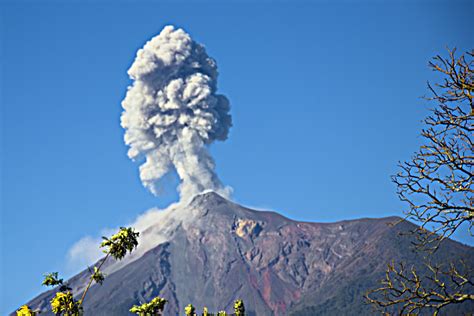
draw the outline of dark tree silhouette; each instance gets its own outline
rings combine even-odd
[[[420,275],[414,267],[408,268],[401,264],[390,263],[380,287],[370,291],[366,296],[367,300],[383,313],[416,314],[427,310],[437,315],[439,311],[447,306],[474,300],[474,281],[472,263],[448,263],[444,266],[431,264],[429,256],[435,252],[445,239],[449,237],[463,225],[469,231],[471,238],[474,217],[473,196],[473,173],[474,155],[473,151],[474,87],[474,50],[457,58],[454,50],[448,50],[449,55],[446,59],[438,55],[429,64],[432,69],[443,76],[442,82],[433,86],[428,83],[428,88],[432,95],[426,99],[437,104],[424,121],[427,127],[420,132],[425,142],[414,155],[411,160],[400,164],[401,171],[391,179],[397,186],[397,192],[400,199],[409,205],[405,219],[413,219],[421,225],[413,232],[415,249],[425,252],[427,256],[426,264],[428,275]]]

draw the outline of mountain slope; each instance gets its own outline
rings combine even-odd
[[[415,226],[407,221],[393,227],[386,224],[398,221],[397,217],[345,221],[334,223],[311,223],[294,221],[273,212],[251,210],[230,202],[214,193],[206,193],[195,198],[188,206],[192,219],[178,225],[169,236],[168,240],[157,245],[135,260],[108,274],[103,285],[93,285],[84,305],[86,315],[130,315],[127,310],[134,304],[146,301],[157,295],[168,299],[164,315],[181,315],[187,303],[193,303],[201,311],[204,304],[212,311],[223,309],[231,312],[233,300],[241,297],[245,302],[249,315],[353,315],[359,313],[367,314],[371,312],[370,307],[364,304],[363,295],[367,289],[377,284],[390,260],[402,260],[410,264],[420,262],[422,258],[410,249],[410,238],[398,236],[398,232],[410,230]],[[474,262],[474,249],[449,240],[438,253],[439,258],[463,258],[468,262]],[[54,291],[49,291],[32,300],[29,305],[46,309]],[[88,272],[84,271],[69,281],[78,294],[82,291]],[[473,306],[459,305],[456,311],[457,315],[472,310]]]

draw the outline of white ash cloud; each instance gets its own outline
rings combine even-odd
[[[101,242],[101,238],[95,238],[90,236],[86,236],[77,241],[69,250],[67,254],[67,270],[74,272],[94,263],[104,255],[102,249],[98,248]]]
[[[128,72],[133,84],[129,87],[122,105],[124,109],[121,119],[121,124],[125,131],[124,141],[129,147],[128,156],[134,160],[144,158],[144,162],[140,167],[140,177],[144,186],[154,194],[158,194],[158,182],[168,173],[176,171],[181,181],[178,191],[182,199],[188,200],[193,196],[206,190],[213,190],[228,197],[230,189],[223,186],[215,172],[215,164],[206,147],[216,140],[225,140],[232,124],[229,112],[230,108],[228,98],[217,93],[217,79],[218,75],[216,62],[208,56],[203,46],[197,43],[182,29],[176,29],[172,26],[166,26],[160,33],[145,44],[143,48],[138,50],[136,58]]]

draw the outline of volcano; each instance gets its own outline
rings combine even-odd
[[[396,225],[389,224],[401,221],[398,217],[350,220],[333,223],[315,223],[294,221],[275,212],[251,210],[227,200],[216,193],[211,192],[196,196],[186,207],[193,215],[192,219],[172,230],[166,241],[160,240],[150,249],[134,259],[112,269],[113,262],[105,269],[106,277],[103,285],[93,284],[84,305],[85,315],[131,315],[128,311],[132,305],[145,302],[158,295],[168,300],[164,315],[182,315],[186,305],[192,303],[199,310],[206,306],[213,311],[224,310],[231,312],[234,299],[244,299],[248,315],[365,315],[375,313],[364,301],[363,295],[368,289],[376,287],[384,274],[387,262],[402,261],[409,265],[422,266],[423,256],[412,250],[411,238],[399,233],[413,230],[416,226],[406,220]],[[447,239],[433,258],[440,261],[463,259],[467,262],[474,262],[474,248]],[[27,303],[32,307],[42,310],[42,315],[52,315],[48,305],[56,290],[49,290]],[[86,270],[71,278],[68,282],[76,295],[80,296],[90,272]],[[460,316],[474,310],[474,305],[460,304],[449,312]],[[160,222],[152,229],[161,230]]]

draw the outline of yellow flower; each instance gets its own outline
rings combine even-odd
[[[37,314],[37,313],[30,309],[31,308],[27,305],[23,305],[16,311],[16,315],[19,316],[36,316]]]
[[[57,292],[55,297],[51,301],[51,307],[54,314],[62,314],[72,316],[76,316],[80,315],[80,308],[79,304],[75,301],[71,292],[67,291],[68,292]]]

